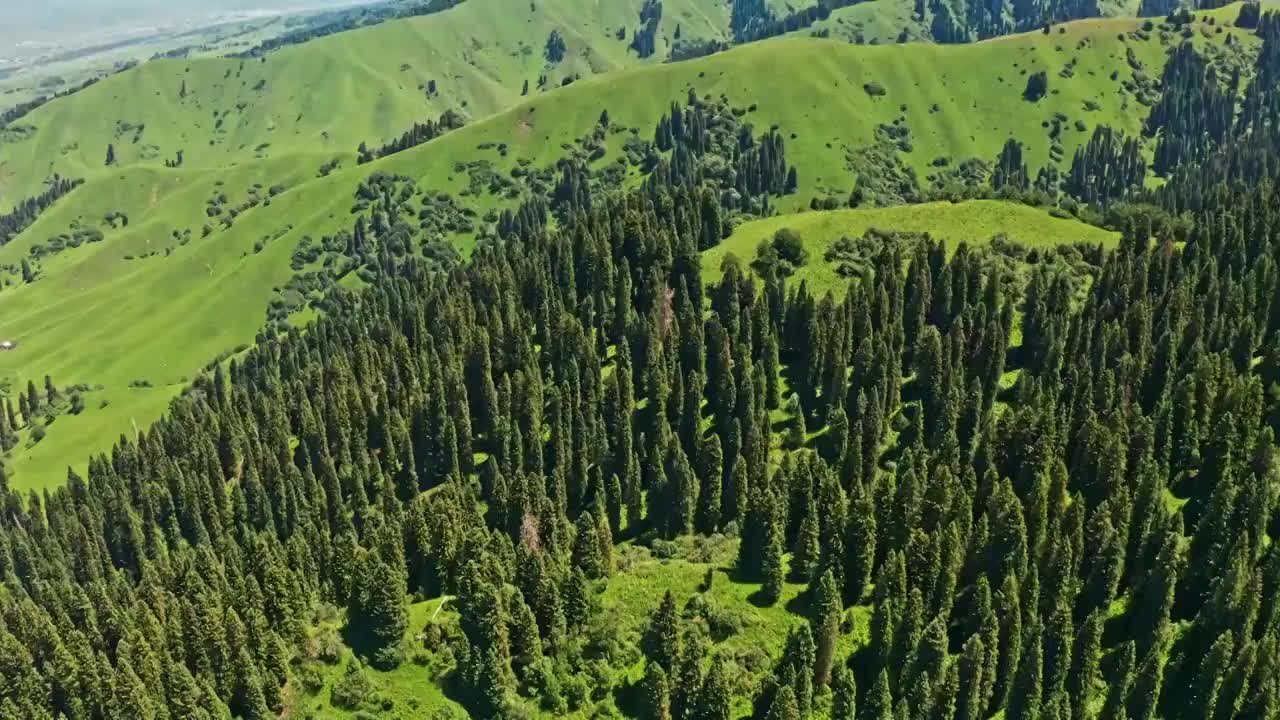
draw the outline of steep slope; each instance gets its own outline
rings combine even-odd
[[[777,200],[781,212],[806,207],[813,196],[847,197],[856,175],[846,155],[873,141],[877,126],[900,121],[910,130],[912,150],[896,154],[921,175],[933,171],[934,158],[993,158],[1008,137],[1025,141],[1032,173],[1051,159],[1048,132],[1042,125],[1063,114],[1061,145],[1067,159],[1097,123],[1136,132],[1147,111],[1122,86],[1135,73],[1127,58],[1130,49],[1149,77],[1157,77],[1168,49],[1157,36],[1142,41],[1125,34],[1141,26],[1134,20],[1074,23],[1051,35],[1036,33],[968,46],[856,46],[829,40],[779,38],[699,60],[624,71],[558,89],[409,151],[358,168],[350,154],[328,178],[316,176],[331,154],[307,151],[313,143],[295,138],[291,154],[273,144],[263,160],[241,160],[231,145],[208,149],[208,163],[223,151],[233,167],[202,169],[193,161],[178,170],[146,165],[101,170],[0,252],[0,265],[15,269],[32,247],[77,227],[102,227],[105,240],[47,256],[40,262],[41,279],[2,290],[8,311],[0,319],[0,338],[20,341],[19,351],[0,354],[0,376],[17,389],[48,374],[60,385],[104,386],[86,394],[88,409],[79,416],[59,416],[41,443],[16,447],[9,466],[17,487],[36,487],[61,480],[67,459],[105,450],[134,421],[142,427],[159,415],[169,395],[216,356],[253,340],[278,289],[290,279],[292,253],[304,236],[316,239],[351,226],[353,195],[364,178],[379,171],[410,176],[422,188],[445,192],[483,212],[513,202],[486,192],[470,193],[474,172],[462,164],[486,160],[485,173],[507,178],[518,164],[544,167],[563,155],[562,145],[590,133],[606,109],[615,128],[626,127],[646,139],[669,104],[693,93],[729,98],[760,131],[776,125],[787,139],[787,160],[799,170],[799,192]],[[208,200],[226,193],[229,207],[243,206],[256,185],[259,198],[284,190],[203,238]],[[1050,74],[1050,94],[1037,104],[1023,101],[1024,74],[1039,70]],[[1234,28],[1217,35],[1202,26],[1216,47],[1230,37],[1243,47],[1255,40]],[[609,152],[594,164],[601,169],[622,155],[622,131],[608,138]],[[298,53],[298,73],[309,65],[304,51],[331,45],[318,41],[281,54]],[[103,222],[114,211],[130,216],[128,227],[112,228]],[[866,92],[872,82],[885,89],[882,97]],[[159,388],[129,387],[141,379]],[[139,82],[142,72],[114,82]],[[1069,78],[1061,71],[1074,60]]]
[[[453,190],[465,185],[453,171],[454,163],[471,159],[477,145],[491,143],[511,147],[510,156],[484,155],[500,168],[514,167],[520,158],[543,164],[557,157],[561,146],[588,132],[605,109],[614,123],[637,129],[648,138],[658,114],[691,91],[700,96],[726,97],[735,107],[754,108],[745,117],[759,129],[777,126],[786,136],[788,161],[798,166],[801,193],[778,201],[785,210],[806,204],[815,193],[847,196],[855,176],[845,155],[875,141],[877,127],[897,123],[909,129],[910,150],[899,157],[922,177],[936,171],[934,160],[994,159],[1007,138],[1023,141],[1032,173],[1051,161],[1053,125],[1059,125],[1063,166],[1098,124],[1137,134],[1148,111],[1124,85],[1133,83],[1135,74],[1157,80],[1176,37],[1137,39],[1130,34],[1142,28],[1140,20],[1087,20],[1058,27],[1052,34],[1029,33],[971,45],[857,46],[830,40],[777,38],[694,61],[626,71],[584,81],[468,127],[426,148],[387,159],[384,168],[416,177],[427,186]],[[1244,30],[1196,25],[1209,36],[1196,36],[1205,47],[1256,47],[1257,38]],[[1050,78],[1048,95],[1034,104],[1023,99],[1028,75],[1043,70]]]
[[[49,173],[88,178],[104,173],[108,144],[113,145],[117,165],[161,165],[183,151],[184,167],[220,167],[290,152],[353,153],[361,141],[376,145],[450,108],[477,119],[519,103],[526,80],[532,95],[558,86],[566,78],[606,72],[666,57],[666,41],[679,29],[682,38],[719,37],[727,23],[727,7],[701,0],[667,0],[659,33],[660,51],[644,61],[629,46],[643,1],[547,0],[527,4],[498,0],[470,0],[448,11],[334,35],[281,50],[259,61],[216,58],[149,62],[33,112],[17,124],[23,129],[0,134],[0,209],[35,194]],[[566,47],[563,60],[552,64],[543,53],[552,30],[559,33]]]

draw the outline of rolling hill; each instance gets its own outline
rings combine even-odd
[[[1063,128],[1058,143],[1066,159],[1099,123],[1136,133],[1146,111],[1128,88],[1136,74],[1155,79],[1176,36],[1140,32],[1139,20],[1097,20],[966,46],[857,46],[832,40],[792,38],[760,42],[694,61],[627,69],[546,92],[431,142],[365,166],[356,166],[353,151],[360,139],[386,137],[464,97],[475,114],[515,103],[520,92],[493,79],[511,71],[535,73],[543,64],[538,47],[527,57],[506,50],[471,56],[436,39],[436,22],[485,23],[485,16],[453,14],[499,12],[497,5],[476,0],[437,16],[397,22],[289,48],[260,63],[219,60],[151,63],[47,106],[23,121],[38,128],[22,142],[4,145],[9,187],[36,185],[49,168],[89,179],[0,252],[0,265],[15,269],[33,247],[77,228],[102,227],[104,240],[44,257],[38,281],[2,290],[10,310],[0,320],[0,336],[21,342],[19,351],[0,354],[0,374],[17,389],[48,374],[60,385],[86,384],[86,412],[58,417],[39,444],[21,443],[7,464],[16,487],[33,488],[61,481],[69,459],[107,450],[121,432],[153,422],[184,383],[221,354],[252,342],[278,289],[290,279],[292,251],[304,237],[318,238],[350,225],[352,197],[363,179],[378,171],[412,177],[421,188],[446,192],[483,212],[511,202],[485,193],[467,197],[473,174],[464,165],[482,157],[495,175],[508,176],[519,165],[548,166],[607,110],[614,124],[648,138],[661,112],[690,93],[726,97],[757,128],[779,127],[799,176],[799,192],[776,201],[781,212],[798,210],[816,196],[846,197],[856,178],[849,154],[875,141],[878,126],[908,127],[910,149],[896,154],[922,177],[936,170],[934,161],[994,157],[1008,137],[1024,141],[1032,171],[1052,160],[1048,125]],[[1251,47],[1254,37],[1215,21],[1194,26],[1196,41],[1210,48]],[[122,167],[102,168],[99,156],[128,112],[142,129],[139,143],[119,143]],[[225,193],[230,205],[245,208],[230,227],[202,236],[208,201]],[[464,80],[439,86],[442,98],[429,99],[416,86],[429,77],[446,77],[431,61],[446,56]],[[636,61],[619,42],[607,37],[597,57],[603,70]],[[1026,74],[1047,72],[1051,92],[1037,104],[1022,99]],[[250,100],[259,103],[227,118],[216,132],[211,109]],[[161,159],[181,145],[189,148],[182,168],[165,168]],[[593,28],[626,22],[617,8],[591,21]],[[562,4],[564,24],[598,6]],[[612,136],[598,167],[616,160],[623,150]],[[40,171],[29,164],[52,149],[57,159]],[[163,155],[147,160],[140,153],[158,139]],[[127,227],[106,225],[112,212],[129,216]],[[342,163],[325,178],[317,175],[336,156]],[[689,29],[693,22],[668,9],[670,19]],[[301,98],[309,112],[284,112]],[[493,59],[491,72],[478,68],[480,56]],[[537,21],[554,23],[544,2]],[[987,226],[973,240],[990,238]]]
[[[470,0],[447,11],[346,32],[283,49],[259,60],[216,58],[153,61],[103,81],[67,99],[41,107],[0,137],[0,209],[36,193],[48,174],[89,178],[109,172],[104,166],[108,145],[114,145],[116,165],[162,165],[182,151],[185,167],[208,168],[290,154],[353,155],[361,142],[377,145],[404,131],[409,126],[452,109],[478,119],[519,103],[526,80],[531,93],[558,87],[565,78],[604,73],[665,57],[665,50],[643,61],[628,47],[643,0],[602,3],[591,0],[562,0],[514,5],[504,0]],[[667,0],[658,36],[721,37],[728,22],[727,7],[688,0]],[[567,50],[562,61],[551,63],[543,52],[553,29],[563,38]],[[625,28],[627,40],[619,40],[615,33]]]

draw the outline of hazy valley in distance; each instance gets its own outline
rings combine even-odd
[[[98,0],[50,0],[42,3],[23,2],[5,10],[6,20],[0,27],[0,67],[28,63],[41,57],[88,47],[96,47],[131,38],[185,32],[229,22],[329,8],[370,4],[370,0],[184,0],[127,0],[117,3],[109,3]]]

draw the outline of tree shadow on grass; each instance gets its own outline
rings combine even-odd
[[[812,613],[815,602],[814,592],[809,586],[804,590],[791,599],[785,604],[784,608],[788,613],[802,617],[810,617]]]
[[[625,682],[615,687],[613,693],[615,705],[624,716],[634,718],[645,717],[650,706],[643,679]]]
[[[364,624],[356,620],[349,619],[341,627],[339,631],[342,640],[364,664],[368,664],[373,652],[373,638]]]
[[[774,608],[778,603],[777,599],[770,599],[762,586],[747,597],[747,601],[753,606],[762,609]]]

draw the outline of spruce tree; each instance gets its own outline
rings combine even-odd
[[[853,672],[842,663],[837,663],[831,680],[832,696],[832,720],[857,720],[857,689],[856,678]]]
[[[784,533],[781,520],[776,517],[769,520],[765,528],[765,532],[762,562],[763,584],[761,591],[761,599],[765,605],[774,605],[781,597],[785,577],[784,560]]]
[[[893,701],[890,689],[889,677],[887,669],[881,669],[876,681],[865,699],[862,707],[861,720],[895,720]]]
[[[642,641],[642,648],[647,659],[669,673],[674,669],[679,652],[678,617],[674,598],[668,590],[661,603],[651,616]]]
[[[836,652],[843,610],[840,594],[833,571],[828,569],[821,577],[814,595],[816,611],[813,621],[816,646],[815,665],[815,682],[819,687],[826,686],[831,680],[832,667],[836,660]]]
[[[1113,669],[1108,676],[1110,680],[1105,702],[1098,716],[1102,720],[1109,720],[1113,718],[1128,718],[1127,705],[1131,689],[1134,683],[1135,647],[1133,641],[1126,641],[1114,652]]]
[[[402,657],[401,644],[408,622],[405,598],[407,594],[406,577],[403,571],[384,561],[374,552],[366,551],[361,556],[357,569],[357,582],[353,592],[350,610],[350,620],[364,643],[371,664],[380,669],[392,669],[399,665]]]
[[[722,658],[717,657],[712,662],[702,686],[697,705],[696,720],[730,720],[733,716],[733,693],[726,661]]]
[[[1040,628],[1032,626],[1027,632],[1027,640],[1018,663],[1017,677],[1012,687],[1006,715],[1012,720],[1036,720],[1040,719],[1043,686],[1042,681],[1042,642]]]
[[[585,511],[579,516],[576,526],[576,538],[573,550],[573,561],[574,567],[582,571],[588,578],[595,579],[605,576],[604,560],[601,556],[602,549],[599,542],[597,521],[589,511]]]
[[[646,666],[645,685],[647,719],[652,720],[672,720],[670,697],[670,688],[667,673],[660,664],[651,658]]]
[[[800,710],[795,697],[794,691],[789,687],[783,686],[777,692],[766,716],[766,720],[800,720],[801,716]]]

